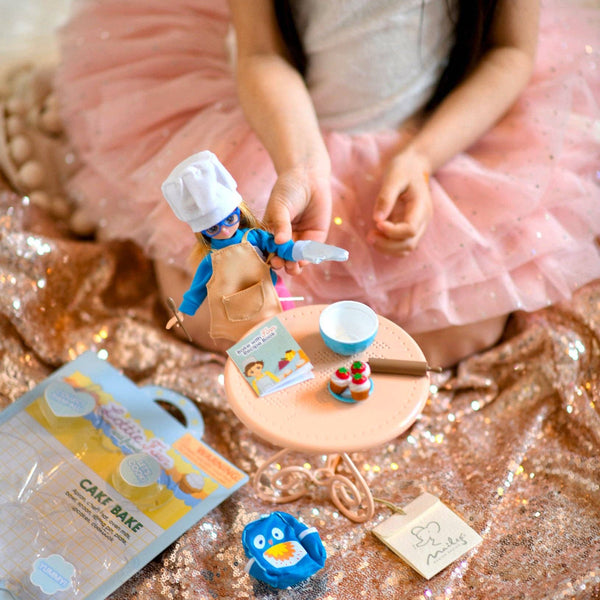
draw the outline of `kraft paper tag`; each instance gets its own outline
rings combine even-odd
[[[436,497],[428,493],[424,493],[402,509],[404,514],[397,513],[375,527],[371,532],[408,564],[426,579],[430,579],[461,556],[481,542],[482,538],[457,515]]]

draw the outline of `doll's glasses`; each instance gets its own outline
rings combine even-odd
[[[202,234],[208,237],[213,237],[219,234],[224,226],[229,227],[233,226],[240,222],[240,218],[241,212],[239,206],[234,211],[218,223],[202,231]]]

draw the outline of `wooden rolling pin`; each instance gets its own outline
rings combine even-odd
[[[422,377],[431,371],[436,372],[442,372],[442,367],[430,367],[425,361],[417,361],[403,360],[384,358],[369,358],[368,363],[373,373],[382,373]]]

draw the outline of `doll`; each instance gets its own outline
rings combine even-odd
[[[204,301],[208,302],[210,317],[209,332],[212,339],[220,338],[236,342],[255,324],[283,310],[275,286],[277,275],[269,265],[270,256],[276,255],[287,261],[306,261],[317,264],[324,260],[345,261],[349,252],[340,248],[307,240],[276,244],[273,237],[252,214],[237,191],[237,184],[215,155],[207,150],[189,157],[178,165],[162,184],[162,192],[177,218],[189,224],[198,241],[191,255],[199,263],[190,287],[184,295],[176,315],[167,322],[167,330],[183,320],[183,314],[193,315]]]

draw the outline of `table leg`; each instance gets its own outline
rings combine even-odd
[[[301,466],[280,467],[282,460],[291,450],[283,449],[264,462],[255,473],[252,478],[252,483],[258,495],[262,499],[277,503],[286,503],[297,499],[305,495],[309,490],[310,476],[308,470]],[[273,473],[268,472],[275,469]]]
[[[345,453],[328,456],[324,467],[312,469],[297,465],[283,466],[282,461],[291,450],[284,448],[262,464],[251,479],[259,498],[280,504],[293,501],[307,494],[313,486],[325,486],[333,503],[343,515],[355,522],[364,522],[374,515],[374,501],[368,485],[351,458]],[[337,472],[339,466],[344,466],[348,474]]]

